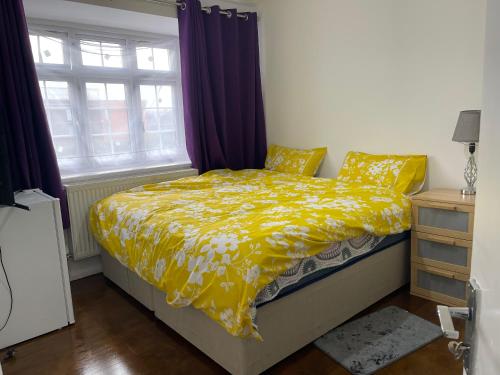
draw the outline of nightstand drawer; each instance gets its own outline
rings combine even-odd
[[[455,272],[443,270],[413,262],[412,265],[412,274],[411,293],[438,302],[454,306],[466,306],[467,291],[466,286],[468,280],[468,276]]]
[[[454,204],[438,202],[413,200],[413,221],[414,229],[418,231],[469,240],[472,239],[473,224],[474,208],[469,205]]]
[[[466,274],[470,273],[472,242],[464,240],[457,239],[431,234],[420,232],[412,232],[412,241],[411,252],[412,260],[417,262],[423,264]]]

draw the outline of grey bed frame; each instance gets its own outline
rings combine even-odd
[[[192,307],[177,309],[166,304],[164,293],[146,282],[101,249],[104,275],[149,309],[154,311],[156,317],[162,321],[232,374],[241,375],[257,374],[262,372],[397,289],[409,282],[409,240],[405,240],[363,259],[325,278],[311,284],[288,295],[257,308],[257,324],[264,341],[260,342],[253,339],[243,339],[232,336],[202,312]]]

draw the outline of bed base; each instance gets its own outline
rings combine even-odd
[[[200,311],[192,307],[187,307],[179,309],[170,307],[165,301],[165,294],[130,271],[105,251],[101,251],[104,275],[148,308],[154,312],[156,317],[162,321],[232,374],[239,375],[251,375],[260,373],[344,322],[387,295],[409,282],[409,241],[405,240],[286,296],[266,304],[257,309],[257,323],[264,342],[258,342],[253,339],[242,339],[231,335]]]

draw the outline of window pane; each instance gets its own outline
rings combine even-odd
[[[83,65],[92,66],[102,66],[101,51],[100,43],[93,41],[83,41],[83,39],[80,43],[80,47],[82,55],[82,61]]]
[[[170,51],[167,49],[158,48],[154,48],[153,50],[154,58],[154,65],[156,70],[171,70],[170,57]]]
[[[159,120],[160,128],[163,130],[175,130],[174,116],[173,111],[172,109],[159,109]]]
[[[68,82],[62,81],[39,81],[41,91],[52,137],[56,154],[59,160],[66,158],[74,157],[78,155],[78,140],[76,128],[76,123],[72,113],[72,104],[70,99]]]
[[[77,155],[78,151],[77,143],[75,138],[71,137],[53,137],[53,142],[57,157],[61,159],[73,157]]]
[[[166,150],[171,149],[175,149],[176,146],[175,139],[172,133],[170,133],[166,132],[168,133],[163,133],[161,134],[161,138],[162,148]]]
[[[153,131],[158,130],[159,126],[159,122],[157,110],[155,109],[145,109],[143,113],[144,129],[147,131]]]
[[[119,135],[114,135],[113,138],[113,153],[118,154],[129,153],[130,151],[130,146],[129,139],[128,135],[125,135],[121,134]]]
[[[143,108],[154,108],[157,106],[155,86],[151,85],[141,85],[140,88],[141,103]]]
[[[97,136],[92,136],[92,140],[93,154],[97,156],[102,155],[111,155],[112,153],[112,148],[111,137],[107,135],[102,136],[101,135]]]
[[[92,135],[92,142],[93,154],[96,156],[103,156],[117,154],[122,154],[131,153],[129,137],[127,134],[118,134],[116,135]]]
[[[107,84],[107,90],[108,100],[112,100],[123,101],[125,100],[125,89],[123,84]]]
[[[89,104],[96,105],[101,104],[99,103],[92,103],[90,102],[99,101],[105,101],[106,99],[106,93],[105,84],[103,83],[86,83],[86,87],[87,97]]]
[[[71,112],[69,109],[60,108],[54,109],[56,108],[47,110],[49,116],[51,120],[52,135],[57,136],[63,135],[72,136],[74,135],[73,131],[74,131]]]
[[[157,150],[161,149],[161,138],[160,138],[158,133],[146,133],[145,136],[145,146],[147,150]]]
[[[153,52],[151,48],[143,47],[136,47],[137,64],[139,69],[145,69],[150,70],[154,69],[153,58]]]
[[[39,36],[40,45],[39,46],[43,62],[43,63],[56,64],[64,64],[63,47],[63,41],[59,38]]]
[[[167,71],[172,69],[171,64],[170,50],[162,48],[137,47],[136,50],[138,68],[146,70],[163,70]]]
[[[89,109],[88,114],[88,119],[90,127],[91,134],[107,134],[109,131],[109,121],[107,121],[107,111],[103,109]]]
[[[167,108],[171,108],[173,107],[172,100],[172,88],[171,86],[167,86],[161,85],[163,86],[157,86],[158,107]]]
[[[122,47],[118,44],[106,43],[102,43],[102,50],[104,66],[107,67],[119,68],[123,67],[122,58]]]
[[[39,63],[39,54],[38,37],[35,35],[30,34],[29,37],[33,56],[35,63]]]
[[[131,145],[129,133],[128,111],[125,96],[125,85],[112,83],[86,83],[88,103],[88,113],[89,129],[92,135],[91,146],[94,155],[99,156],[121,154],[131,152]]]
[[[82,56],[82,64],[88,66],[93,66],[117,68],[123,68],[122,47],[120,44],[83,40],[79,42]]]
[[[145,146],[147,150],[156,150],[169,151],[173,146],[175,151],[175,147],[177,134],[175,126],[175,120],[173,106],[173,93],[172,86],[166,85],[140,85],[141,95],[141,100],[143,112],[143,125],[145,133]]]
[[[108,111],[109,120],[111,125],[111,131],[114,133],[128,133],[128,115],[126,109],[116,109]]]
[[[67,82],[55,81],[46,81],[46,89],[47,99],[51,100],[62,101],[69,101],[69,97],[68,84]]]

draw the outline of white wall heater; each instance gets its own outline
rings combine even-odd
[[[160,172],[104,179],[98,179],[65,184],[67,196],[71,226],[70,231],[71,232],[69,250],[74,260],[79,260],[91,257],[99,254],[97,243],[93,238],[88,225],[88,215],[90,206],[97,201],[115,193],[136,187],[142,185],[177,179],[184,177],[193,176],[198,174],[196,169],[187,168],[181,170]]]

